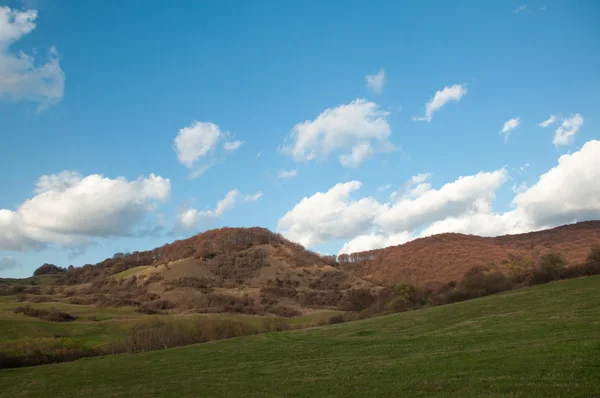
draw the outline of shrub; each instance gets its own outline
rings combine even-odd
[[[12,311],[16,314],[21,314],[42,319],[47,321],[54,322],[69,322],[73,321],[77,319],[76,317],[64,312],[58,311],[54,309],[50,310],[33,308],[27,305],[23,307],[18,307]]]
[[[512,280],[517,283],[531,283],[535,270],[533,259],[527,257],[523,257],[525,258],[515,259],[508,263],[506,266],[509,272],[509,274]]]
[[[259,332],[257,328],[251,324],[227,319],[218,319],[210,318],[205,320],[203,319],[197,321],[196,325],[196,329],[201,337],[201,341],[204,342],[251,335],[258,334]]]
[[[301,312],[296,310],[295,309],[283,306],[277,306],[269,310],[269,312],[275,315],[282,317],[295,317],[301,315]]]
[[[80,358],[92,356],[101,354],[100,352],[84,347],[82,343],[69,338],[62,337],[56,338],[33,338],[28,337],[0,343],[0,367],[12,367],[29,366],[59,362],[72,361]]]
[[[345,302],[343,306],[345,310],[359,312],[371,306],[376,300],[375,296],[371,293],[369,289],[363,289],[351,289],[346,292]]]
[[[543,255],[539,260],[534,273],[534,279],[535,283],[544,283],[555,280],[561,279],[565,271],[565,266],[566,262],[560,254],[550,252]]]
[[[171,301],[164,299],[158,299],[160,300],[155,300],[143,303],[142,305],[148,308],[155,310],[166,310],[174,308],[175,306]]]
[[[290,325],[283,319],[278,317],[265,317],[262,322],[263,330],[266,332],[276,332],[288,330],[290,329]]]
[[[593,246],[589,253],[587,257],[587,262],[590,263],[595,263],[600,264],[600,245],[596,245],[594,246]]]
[[[150,315],[153,315],[161,313],[155,309],[150,308],[144,305],[139,307],[135,310],[135,311],[139,313]]]
[[[346,322],[346,321],[343,315],[339,314],[341,315],[335,315],[329,318],[328,323],[331,324],[337,324]]]

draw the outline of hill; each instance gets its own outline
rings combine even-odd
[[[0,286],[0,296],[21,294],[20,300],[34,302],[48,301],[109,307],[136,306],[149,314],[165,310],[173,310],[181,312],[265,314],[273,314],[286,317],[303,315],[315,310],[360,310],[356,298],[367,296],[373,298],[382,287],[357,277],[350,272],[337,267],[335,256],[320,255],[263,228],[224,228],[210,231],[145,252],[120,253],[95,265],[88,265],[78,268],[63,268],[47,263],[36,270],[35,277],[21,281],[28,284],[19,285],[15,280]],[[54,282],[48,286],[34,285],[42,276]]]
[[[116,396],[310,396],[457,396],[515,397],[544,396],[592,397],[600,392],[600,336],[597,332],[600,321],[600,277],[588,277],[528,288],[460,303],[318,328],[245,337],[192,346],[137,354],[85,359],[70,363],[0,371],[0,396],[12,397],[81,396],[93,397]]]
[[[441,234],[415,240],[405,244],[372,251],[357,253],[339,258],[345,269],[351,270],[355,275],[375,283],[385,284],[407,282],[417,285],[438,285],[461,279],[465,273],[475,266],[501,265],[520,258],[529,258],[536,262],[539,257],[548,252],[555,252],[563,256],[568,264],[583,264],[592,246],[600,244],[600,221],[587,221],[536,232],[496,237],[483,237],[453,233]]]

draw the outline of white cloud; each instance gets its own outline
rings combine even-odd
[[[600,219],[600,158],[600,141],[593,140],[588,142],[578,151],[572,154],[561,156],[558,161],[558,165],[541,176],[535,185],[514,197],[513,202],[518,209],[522,209],[527,215],[533,227],[542,228],[583,220]]]
[[[14,258],[11,256],[6,256],[2,258],[0,258],[0,272],[3,271],[12,270],[10,269],[18,268],[20,265],[18,261]]]
[[[569,223],[600,218],[600,156],[600,141],[593,140],[586,143],[578,152],[560,157],[556,166],[542,176],[529,187],[524,183],[512,185],[515,195],[512,201],[512,209],[502,213],[494,211],[492,206],[497,190],[509,179],[505,169],[461,177],[435,190],[429,183],[429,174],[417,175],[405,184],[405,188],[391,202],[381,203],[369,197],[355,199],[350,196],[361,188],[361,183],[357,181],[337,184],[327,192],[319,192],[303,199],[280,219],[277,229],[290,239],[309,246],[342,239],[347,241],[339,253],[367,250],[402,243],[415,238],[446,232],[455,232],[488,236],[527,232]]]
[[[263,195],[262,191],[259,191],[254,194],[250,195],[246,195],[244,198],[244,201],[249,202],[253,202],[259,200]]]
[[[579,130],[584,123],[584,119],[581,114],[578,113],[563,120],[562,124],[555,131],[555,135],[553,140],[553,144],[557,147],[561,145],[565,146],[571,144],[573,140],[575,135]]]
[[[230,134],[221,130],[219,126],[211,122],[203,122],[195,121],[189,126],[181,129],[174,140],[173,148],[177,155],[179,162],[189,168],[195,170],[191,172],[190,178],[197,178],[205,172],[216,163],[215,158],[219,142]],[[225,141],[222,146],[226,152],[232,152],[242,145],[243,141]]]
[[[290,155],[297,161],[308,161],[320,158],[325,158],[332,153],[350,149],[350,153],[341,153],[340,162],[346,167],[356,167],[375,153],[393,150],[393,146],[388,140],[391,130],[386,118],[390,113],[380,109],[377,104],[362,99],[358,99],[348,104],[327,109],[314,120],[296,124],[293,128],[289,137],[294,143],[281,148],[281,152]]]
[[[528,188],[527,184],[525,182],[521,182],[518,186],[515,182],[513,185],[511,189],[514,193],[518,193],[525,192]]]
[[[530,164],[529,163],[525,163],[525,164],[519,167],[519,174],[523,174],[530,166]]]
[[[377,192],[382,192],[391,189],[392,185],[390,184],[384,184],[386,185],[382,185],[378,187],[377,188]]]
[[[518,7],[518,8],[514,10],[514,13],[517,14],[525,10],[526,10],[527,6],[528,5],[523,4]]]
[[[431,173],[421,173],[411,177],[411,179],[407,182],[398,190],[392,193],[390,197],[393,201],[406,197],[412,197],[419,196],[425,191],[430,189],[432,187],[428,181],[432,175]]]
[[[59,102],[63,98],[64,90],[65,75],[60,65],[60,57],[55,47],[51,47],[48,53],[48,58],[45,63],[36,65],[34,57],[22,51],[15,53],[9,52],[12,44],[35,29],[37,16],[37,11],[33,10],[24,11],[14,10],[4,6],[0,6],[0,98],[5,98],[12,101],[19,101],[24,100],[39,103],[38,110],[42,110]]]
[[[431,122],[434,113],[440,109],[449,102],[454,101],[459,101],[463,96],[467,94],[467,89],[465,84],[456,84],[452,86],[447,86],[442,89],[437,91],[432,99],[426,103],[426,111],[424,117],[413,117],[413,121],[424,121]]]
[[[545,128],[555,123],[558,119],[555,115],[551,115],[549,118],[537,124],[538,128],[539,127]]]
[[[219,200],[215,208],[211,210],[200,210],[190,207],[185,209],[179,213],[178,220],[178,225],[176,229],[191,230],[195,228],[202,223],[208,223],[219,217],[223,216],[226,211],[234,207],[242,200],[245,202],[253,202],[259,200],[263,194],[261,191],[251,195],[242,195],[239,190],[233,189],[228,192],[223,199]]]
[[[345,243],[338,254],[346,254],[365,251],[403,244],[415,238],[408,232],[402,232],[398,234],[387,235],[374,233],[366,235],[360,235]]]
[[[196,122],[191,125],[180,130],[174,141],[174,148],[180,162],[189,168],[193,167],[196,162],[201,158],[207,155],[214,150],[219,140],[223,134],[218,126],[214,123]]]
[[[228,141],[223,144],[223,148],[227,151],[231,152],[234,151],[240,147],[243,143],[243,141],[237,140],[235,141]]]
[[[372,156],[375,151],[374,150],[369,142],[362,142],[355,145],[352,149],[351,154],[340,155],[340,162],[344,167],[359,168],[360,164]]]
[[[277,229],[282,232],[289,238],[306,246],[311,246],[331,240],[353,238],[369,228],[375,217],[382,209],[378,202],[370,198],[364,198],[357,201],[350,200],[350,195],[361,187],[361,183],[357,181],[351,181],[346,183],[339,183],[326,192],[319,192],[309,197],[305,197],[281,218],[278,223]]]
[[[504,135],[505,143],[507,142],[511,131],[518,127],[520,124],[520,119],[518,116],[517,118],[513,118],[506,121],[503,126],[503,127],[500,133]]]
[[[76,172],[65,171],[59,174],[40,177],[37,183],[35,196],[27,200],[14,211],[0,208],[0,249],[9,250],[24,250],[40,248],[48,244],[56,244],[66,246],[88,244],[96,238],[132,235],[137,227],[145,220],[147,215],[155,210],[156,203],[168,200],[170,195],[170,180],[152,174],[148,177],[141,177],[134,181],[128,181],[122,177],[112,179],[96,174],[83,177]]]
[[[292,178],[297,176],[297,169],[285,170],[281,169],[283,170],[279,170],[278,174],[278,178],[281,179],[287,179]]]
[[[385,73],[382,68],[377,74],[372,74],[366,76],[367,87],[373,92],[378,94],[382,92],[386,80],[385,77]]]

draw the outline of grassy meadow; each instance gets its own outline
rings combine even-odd
[[[75,362],[0,371],[0,397],[84,396],[89,397],[124,396],[287,396],[436,396],[459,397],[553,396],[600,397],[600,276],[556,282],[449,305],[322,327],[256,335],[158,351],[81,359]]]

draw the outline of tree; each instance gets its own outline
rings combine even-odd
[[[538,268],[536,278],[542,281],[557,280],[561,278],[564,273],[565,269],[566,262],[562,256],[557,253],[550,252],[541,256],[538,264]]]

